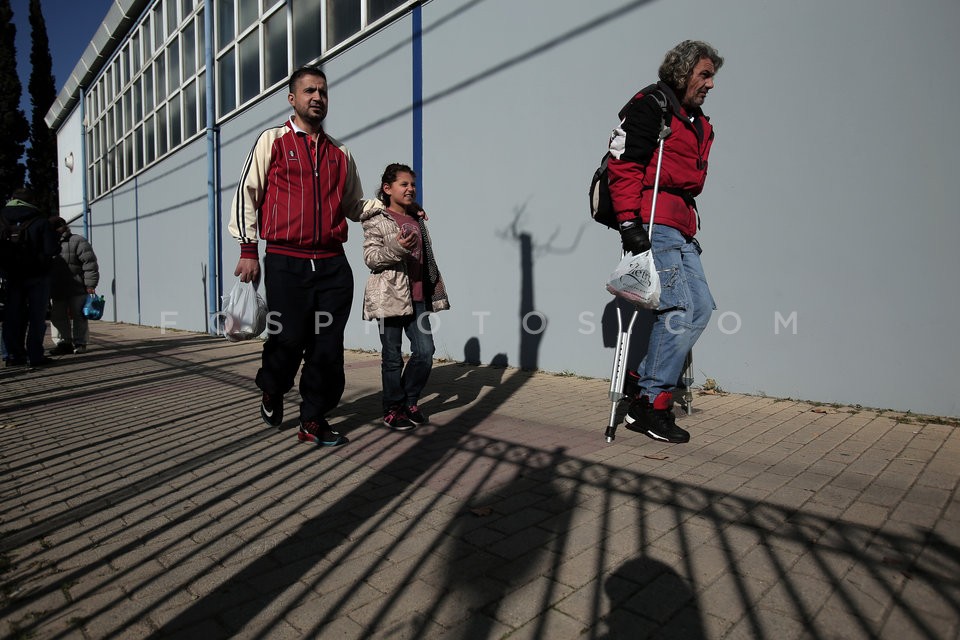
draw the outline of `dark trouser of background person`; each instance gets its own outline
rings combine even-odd
[[[277,398],[291,389],[298,370],[303,362],[299,388],[301,396],[300,418],[303,423],[314,421],[325,425],[325,415],[338,405],[345,387],[344,360],[344,332],[353,299],[353,273],[345,256],[317,259],[303,259],[269,253],[264,258],[264,281],[269,312],[268,335],[262,354],[262,363],[256,377],[256,384],[265,393]]]
[[[429,314],[423,301],[413,301],[414,312],[413,316],[389,317],[381,320],[380,333],[382,348],[382,359],[381,370],[383,390],[383,407],[385,415],[391,408],[406,408],[416,406],[431,373],[435,348],[430,326]],[[401,350],[403,333],[410,340],[411,354],[405,366]]]
[[[81,353],[85,351],[88,340],[89,330],[89,323],[83,312],[87,298],[87,294],[81,294],[52,300],[50,319],[51,323],[51,337],[55,345],[51,353],[57,354],[74,353]]]
[[[7,280],[7,296],[2,336],[7,353],[8,364],[19,365],[29,364],[33,366],[43,364],[48,360],[44,354],[43,342],[46,331],[46,313],[49,302],[50,280],[48,275]]]

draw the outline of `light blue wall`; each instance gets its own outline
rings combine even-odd
[[[585,191],[620,107],[635,91],[653,80],[664,51],[685,38],[706,39],[727,58],[705,107],[717,132],[706,191],[700,199],[705,268],[719,306],[713,321],[695,350],[696,383],[709,376],[731,391],[958,416],[959,347],[951,334],[960,311],[960,255],[953,246],[960,236],[960,217],[952,192],[960,134],[949,116],[960,95],[953,68],[960,51],[952,30],[960,21],[960,5],[951,0],[770,3],[759,0],[732,0],[721,5],[699,1],[434,0],[423,5],[423,76],[424,204],[454,309],[436,316],[438,356],[462,360],[468,345],[478,346],[483,363],[502,353],[511,364],[608,377],[613,351],[599,326],[611,299],[602,287],[619,254],[617,236],[587,220]],[[117,281],[117,319],[133,322],[139,293],[144,325],[169,304],[182,310],[180,328],[205,329],[198,265],[206,262],[205,166],[201,141],[139,178],[141,285],[137,289],[131,189],[125,188],[93,205],[98,255]],[[357,159],[367,196],[372,198],[382,168],[391,161],[412,162],[412,95],[411,17],[407,16],[324,64],[332,87],[327,130],[348,144]],[[222,127],[222,192],[225,211],[257,132],[283,120],[289,112],[283,88]],[[359,318],[363,284],[360,227],[355,225],[346,248],[356,276],[355,312],[347,331],[348,347],[377,348],[378,340]],[[229,288],[239,251],[223,228],[224,288]],[[547,327],[539,336],[521,331],[521,316],[532,309],[544,315]]]
[[[79,105],[65,119],[59,131],[58,156],[57,161],[59,198],[60,206],[59,215],[68,221],[82,214],[83,176],[83,157],[81,151],[81,116]],[[83,221],[79,218],[70,225],[75,233],[83,234]],[[73,164],[72,170],[67,167],[65,159],[72,154]]]

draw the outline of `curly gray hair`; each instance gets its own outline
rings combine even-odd
[[[715,48],[706,42],[693,40],[685,40],[666,53],[658,72],[659,78],[673,89],[680,90],[684,89],[696,64],[703,58],[708,58],[714,63],[715,71],[719,71],[724,61]]]

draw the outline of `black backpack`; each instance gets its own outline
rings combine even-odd
[[[30,237],[29,231],[39,220],[42,225],[46,220],[46,216],[39,212],[15,224],[9,221],[0,213],[0,273],[9,276],[24,276],[37,275],[44,272],[48,261],[44,257],[40,248],[35,246]]]
[[[611,156],[608,150],[603,157],[592,178],[588,192],[591,218],[595,221],[609,228],[618,230],[619,228],[614,210],[608,182],[608,161]],[[668,105],[666,97],[660,89],[643,95],[653,95],[661,109],[661,127],[668,122]]]

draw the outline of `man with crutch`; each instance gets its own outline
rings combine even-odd
[[[608,167],[610,193],[620,228],[623,250],[638,255],[651,247],[662,288],[646,354],[638,369],[638,390],[626,417],[627,428],[662,442],[681,443],[689,441],[689,433],[676,424],[673,412],[673,396],[689,353],[708,323],[715,304],[707,284],[700,258],[701,248],[695,236],[700,226],[695,197],[701,193],[707,175],[708,157],[714,137],[713,128],[700,108],[724,59],[706,42],[687,40],[668,51],[659,69],[660,81],[639,91],[620,112],[621,123],[611,140]],[[652,234],[648,229],[653,202],[657,201]],[[664,122],[670,133],[661,143],[660,136]]]

